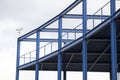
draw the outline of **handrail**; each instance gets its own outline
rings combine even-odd
[[[109,1],[99,9],[92,15],[94,15],[102,9],[111,2]]]
[[[103,8],[107,6],[110,2],[109,0],[108,2],[95,12],[93,15],[96,15],[100,10],[102,16],[103,14]],[[94,23],[96,23],[94,21],[95,19],[93,17],[93,29],[95,27]],[[104,19],[101,19],[101,23],[103,20]],[[96,24],[96,26],[97,26],[97,25]]]

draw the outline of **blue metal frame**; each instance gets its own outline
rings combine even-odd
[[[76,33],[82,33],[82,29],[62,29],[62,32],[67,32],[74,33],[76,30]],[[56,28],[46,28],[41,31],[42,32],[58,32],[58,29]],[[87,31],[90,31],[90,29],[87,29]]]
[[[87,30],[87,15],[86,17],[87,13],[87,0],[83,0],[82,8],[83,12],[82,10],[83,18],[83,36],[82,49],[82,64],[83,76],[83,80],[87,80],[87,39],[86,41],[85,37]]]
[[[37,37],[36,42],[36,59],[35,72],[35,80],[39,80],[39,65],[38,61],[39,57],[39,54],[40,50],[39,52],[40,44],[40,32],[38,31],[36,35],[36,39]]]
[[[108,15],[86,15],[87,17],[87,19],[105,19],[109,17]],[[76,14],[67,14],[62,17],[64,18],[77,19],[82,19],[82,15]]]
[[[61,80],[61,76],[62,66],[62,59],[61,50],[60,50],[62,47],[62,18],[59,18],[58,23],[58,51],[59,49],[58,54],[58,80]]]
[[[44,39],[40,39],[40,42],[58,42],[58,40],[56,39],[46,39],[42,38]],[[22,41],[32,42],[36,42],[36,38],[27,38]],[[73,39],[62,39],[62,42],[66,42],[73,41]]]
[[[111,66],[111,77],[112,79],[110,80],[117,80],[117,52],[116,39],[117,39],[116,36],[116,24],[114,20],[113,19],[112,17],[111,22],[111,28],[110,26],[111,32],[111,63],[112,61]],[[115,0],[110,0],[111,2],[110,7],[111,5],[110,10],[111,8],[111,14],[112,16],[115,12]]]
[[[58,72],[58,80],[63,80],[61,79],[62,69],[62,52],[61,54],[62,43],[66,43],[67,41],[71,41],[73,40],[68,38],[66,39],[62,39],[62,33],[78,33],[82,32],[83,34],[82,51],[82,64],[83,76],[83,80],[87,80],[87,46],[86,33],[91,30],[88,30],[87,27],[87,19],[93,19],[93,23],[94,21],[94,19],[105,19],[109,17],[108,15],[103,15],[102,8],[103,10],[103,6],[99,11],[101,10],[101,15],[87,15],[87,0],[76,0],[76,1],[72,3],[72,4],[59,14],[39,27],[24,35],[18,38],[17,45],[17,54],[16,71],[16,80],[19,80],[19,76],[20,62],[20,42],[23,41],[36,42],[36,60],[34,61],[35,67],[35,80],[39,80],[39,62],[40,56],[39,58],[40,50],[40,42],[58,42],[58,66],[57,64]],[[112,16],[111,18],[111,50],[111,63],[112,61],[111,68],[111,80],[117,80],[117,54],[116,37],[116,24]],[[83,29],[78,29],[76,28],[72,30],[73,29],[62,29],[62,20],[63,18],[80,19],[82,19],[83,25],[82,24]],[[58,39],[41,39],[40,36],[40,32],[58,32]],[[76,14],[66,14],[80,3],[81,1],[82,3],[82,15]],[[115,12],[115,0],[110,0],[111,2],[110,7],[111,5],[111,15],[113,15]],[[45,28],[48,26],[58,20],[58,28]],[[66,80],[66,70],[64,70],[63,73],[63,79]],[[34,35],[32,34],[36,34],[36,38],[29,38],[29,36]],[[68,34],[67,37],[69,36]],[[50,45],[52,46],[52,44]],[[52,47],[51,48],[52,51]]]
[[[20,42],[18,38],[17,43],[17,57],[16,62],[17,60],[16,65],[16,80],[19,80],[19,69],[18,69],[20,62],[20,57],[19,59],[20,55]]]

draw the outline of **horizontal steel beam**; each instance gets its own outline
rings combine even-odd
[[[77,0],[74,2],[63,11],[59,14],[45,23],[39,27],[35,29],[20,37],[17,39],[21,40],[28,37],[32,35],[38,31],[42,30],[43,29],[54,22],[58,20],[58,19],[66,14],[75,7],[81,2],[83,1],[81,0]]]
[[[35,65],[35,61],[32,61],[32,62],[22,65],[18,67],[19,70],[26,69],[24,68],[30,67],[34,65]],[[45,63],[39,63],[42,65],[46,65],[44,64],[49,65],[50,63],[50,65],[54,64],[52,65],[57,65],[57,63],[51,63],[47,62]],[[110,63],[98,63],[95,65],[110,65]],[[69,64],[74,65],[78,64],[82,65],[82,63],[71,63]],[[88,63],[88,65],[92,65],[94,63]],[[61,63],[64,65],[65,64],[66,65],[68,63]]]
[[[110,63],[98,63],[95,65],[110,65]],[[48,64],[53,65],[51,64],[56,65],[58,64],[56,63],[51,63],[47,62],[49,63],[45,62],[47,63],[40,63],[43,64],[50,65]],[[69,63],[73,65],[78,64],[82,65],[82,63]],[[88,63],[88,65],[92,65],[94,63]],[[64,64],[69,64],[67,63],[61,63]]]
[[[105,19],[109,17],[109,15],[87,15],[87,19]],[[74,14],[67,14],[63,16],[63,18],[67,18],[76,19],[82,19],[82,16],[84,15]]]
[[[58,39],[40,39],[40,42],[58,42]],[[21,41],[35,42],[36,42],[36,38],[26,38]],[[62,39],[62,42],[68,42],[73,41],[73,39]]]
[[[41,37],[40,42],[58,42],[58,39],[48,39],[42,38]],[[26,38],[21,41],[35,42],[36,42],[36,38]],[[102,42],[106,41],[110,41],[110,39],[88,39],[88,41],[104,41]],[[73,39],[62,39],[62,42],[69,42],[75,40]],[[120,40],[117,40],[117,42],[120,42]]]
[[[78,33],[82,33],[82,30],[84,29],[62,29],[62,33],[63,32],[76,33],[74,32]],[[46,29],[42,29],[41,32],[58,32],[58,29],[56,28],[44,28]],[[90,31],[90,29],[89,29],[86,31]]]
[[[111,41],[111,39],[88,39],[88,41],[105,41],[106,42],[107,41]],[[118,43],[120,40],[118,39],[117,40]]]
[[[89,56],[93,55],[94,56],[102,54],[103,53],[98,52],[100,53],[93,53],[95,52],[91,53],[93,52],[88,52],[87,55]],[[83,55],[80,53],[63,53],[67,55],[73,55],[71,54],[78,55]],[[106,53],[103,55],[110,55],[110,53]]]

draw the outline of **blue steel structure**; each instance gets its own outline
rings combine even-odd
[[[53,18],[39,27],[18,38],[17,41],[17,51],[16,72],[16,80],[19,80],[19,71],[22,70],[35,70],[35,80],[39,80],[39,70],[59,71],[58,72],[58,79],[56,80],[62,80],[61,78],[62,74],[61,72],[63,71],[63,79],[67,80],[66,73],[68,71],[82,71],[83,73],[83,80],[87,80],[87,72],[89,71],[106,72],[110,72],[110,74],[111,80],[117,80],[117,72],[119,72],[120,60],[120,39],[120,12],[119,7],[117,11],[116,8],[116,0],[111,0],[107,3],[94,14],[92,15],[88,15],[87,12],[87,0],[77,0],[74,2],[62,12],[58,15]],[[36,50],[33,51],[23,55],[21,55],[21,42],[35,42],[36,44]],[[69,29],[63,28],[63,20],[64,18],[71,19],[81,19],[82,23],[77,26],[73,29]],[[72,10],[74,8],[81,3],[82,3],[82,14],[68,14],[68,12]],[[50,39],[41,37],[42,32],[46,32],[49,33],[54,32],[58,34],[56,38],[52,38]],[[110,3],[110,15],[104,15],[103,12],[103,8]],[[57,28],[49,28],[48,26],[56,21],[58,24]],[[89,30],[88,25],[91,24],[86,22],[90,19],[92,19],[93,27],[94,28],[90,29]],[[49,54],[45,54],[48,50],[46,48],[49,44],[49,50],[50,50]],[[101,22],[100,23],[96,25],[95,20],[100,20]],[[41,46],[42,42],[47,43],[42,48]],[[100,11],[102,13],[99,15],[95,14]],[[21,59],[22,58],[24,63],[20,64]],[[74,34],[74,38],[70,38],[73,37],[69,34]],[[33,60],[32,54],[36,54],[35,55]],[[39,56],[44,52],[44,56]],[[35,33],[35,37],[29,37],[33,35],[34,35]],[[54,50],[53,50],[56,46],[58,48]],[[25,59],[29,59],[28,63]],[[77,27],[81,27],[82,25],[82,29]],[[77,34],[80,35],[77,38]],[[81,37],[80,34],[81,34],[83,35]],[[66,38],[62,37],[66,36]],[[31,53],[34,52],[36,53]],[[30,56],[25,56],[28,55]]]
[[[83,37],[82,46],[82,55],[83,53],[82,58],[82,63],[85,63],[81,65],[84,65],[82,66],[83,74],[83,80],[87,80],[87,39],[84,37]],[[83,2],[82,7],[83,5],[82,10],[83,14],[82,12],[83,16],[83,20],[82,18],[83,22],[83,27],[82,25],[83,29],[83,36],[84,36],[86,35],[87,31],[87,0],[83,0]]]

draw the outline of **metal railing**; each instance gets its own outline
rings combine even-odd
[[[101,19],[99,19],[99,21],[93,18],[92,21],[92,28],[96,27],[96,26],[105,20],[105,19],[102,18],[103,15],[110,15],[110,11],[106,10],[108,11],[106,13],[104,10],[106,7],[108,9],[110,6],[110,1],[108,2],[104,5],[97,11],[92,15],[101,15]]]
[[[24,64],[35,60],[36,58],[36,50],[32,50],[34,51],[31,51],[25,54],[20,56],[20,64]]]

